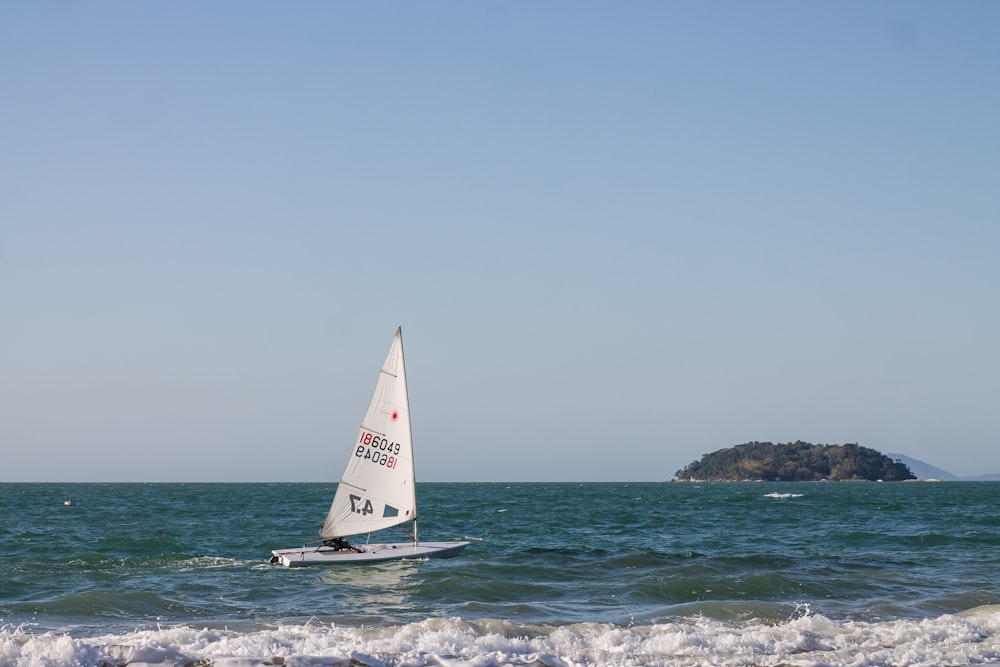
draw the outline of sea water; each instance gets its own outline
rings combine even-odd
[[[952,665],[1000,662],[1000,600],[1000,483],[756,483],[418,484],[421,539],[471,541],[456,559],[352,566],[287,569],[267,564],[271,549],[293,547],[314,539],[335,490],[331,484],[0,484],[0,665],[368,666],[863,665]],[[399,541],[406,537],[395,528],[372,539]]]

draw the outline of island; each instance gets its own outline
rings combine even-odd
[[[752,441],[712,452],[676,472],[676,481],[901,481],[917,479],[905,463],[894,460],[876,450],[853,443],[835,445],[810,443],[799,441],[792,443],[777,443]]]

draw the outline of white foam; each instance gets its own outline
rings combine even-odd
[[[180,666],[202,661],[220,667],[261,667],[268,664],[289,667],[339,666],[412,667],[431,665],[450,667],[498,667],[505,665],[544,667],[724,666],[729,667],[842,665],[847,666],[968,664],[1000,661],[1000,608],[986,607],[931,619],[876,622],[836,621],[819,614],[806,614],[782,623],[759,622],[731,623],[700,617],[687,617],[673,622],[631,627],[592,623],[557,626],[519,626],[500,620],[431,619],[401,626],[365,627],[314,624],[284,625],[247,632],[182,626],[90,637],[50,633],[36,635],[22,628],[0,627],[0,667],[42,667],[76,665],[147,667]]]
[[[802,497],[805,495],[800,493],[781,493],[773,492],[764,495],[764,497],[783,499],[788,498],[795,498]]]

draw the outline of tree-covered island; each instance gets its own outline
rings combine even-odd
[[[896,461],[873,449],[856,444],[820,445],[799,441],[792,443],[775,443],[752,441],[703,455],[701,459],[676,472],[677,481],[837,481],[899,481],[917,479],[904,463]]]

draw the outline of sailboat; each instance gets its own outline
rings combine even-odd
[[[454,557],[466,546],[469,542],[422,542],[418,541],[415,480],[409,407],[401,328],[397,329],[388,353],[382,365],[371,401],[361,423],[358,436],[351,445],[347,464],[322,527],[319,546],[274,550],[270,562],[288,567],[325,564],[370,563],[394,560]],[[413,523],[408,542],[376,544],[368,543],[351,546],[346,537],[377,531],[406,523]]]

